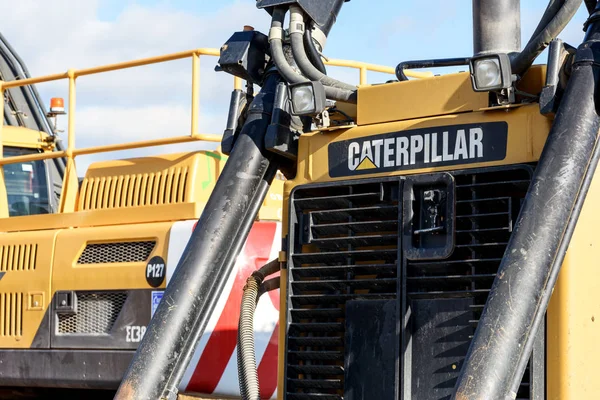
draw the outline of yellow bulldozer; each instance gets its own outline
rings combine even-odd
[[[29,133],[40,140],[34,152],[2,158],[6,194],[0,192],[2,271],[0,278],[0,386],[117,389],[115,400],[174,400],[188,392],[254,400],[574,400],[598,398],[600,290],[595,229],[600,185],[595,173],[600,154],[600,4],[595,0],[551,0],[530,40],[521,47],[520,0],[473,0],[473,56],[448,59],[402,61],[392,70],[370,64],[337,62],[360,70],[361,84],[357,86],[330,77],[323,54],[327,38],[347,0],[257,0],[255,4],[273,17],[268,35],[249,28],[233,34],[218,51],[205,49],[44,77],[2,81],[2,92],[63,78],[69,81],[68,146],[53,146],[52,133]],[[200,55],[219,56],[217,70],[235,76],[225,135],[216,137],[197,134],[198,79],[194,71],[190,136],[84,149],[75,149],[75,80],[90,74],[189,57],[196,72]],[[105,162],[91,166],[80,185],[74,168],[78,155],[194,140],[221,141],[220,151]],[[41,203],[27,197],[34,167],[13,167],[41,160],[64,160],[64,181],[54,214],[32,215]],[[589,13],[581,43],[564,43],[558,36],[584,2]],[[368,85],[367,71],[392,72],[395,79]],[[413,70],[458,67],[469,71],[435,75]],[[216,180],[201,190],[209,162]],[[533,65],[545,49],[547,62]]]

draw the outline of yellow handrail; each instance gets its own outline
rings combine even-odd
[[[66,79],[69,85],[68,98],[67,150],[8,157],[4,159],[3,154],[2,134],[3,124],[0,124],[0,169],[4,165],[39,160],[59,158],[67,158],[67,166],[65,172],[65,180],[61,197],[60,212],[74,211],[78,185],[74,160],[76,156],[165,145],[197,141],[220,142],[223,136],[216,134],[203,134],[198,132],[198,128],[200,97],[200,56],[219,57],[220,49],[206,48],[200,48],[192,50],[95,67],[77,70],[72,68],[68,72],[11,81],[0,81],[0,93],[4,99],[4,90],[35,84]],[[114,71],[177,60],[192,58],[192,82],[190,135],[116,144],[96,146],[76,149],[75,141],[76,80],[80,77]],[[367,71],[395,74],[394,68],[372,64],[345,60],[331,60],[326,61],[326,65],[358,69],[361,85],[367,84]],[[407,71],[408,76],[419,78],[430,77],[431,73]],[[0,173],[0,198],[5,198],[4,174]],[[242,79],[234,77],[234,89],[242,89]],[[0,101],[0,116],[4,111],[4,101]],[[7,211],[0,208],[0,217],[7,216]]]

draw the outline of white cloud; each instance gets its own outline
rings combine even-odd
[[[99,16],[99,9],[104,3],[100,0],[71,1],[67,0],[40,1],[28,0],[13,2],[2,0],[0,5],[11,12],[0,14],[2,32],[26,63],[32,75],[36,76],[65,71],[69,68],[82,68],[171,53],[202,47],[220,47],[232,33],[251,23],[259,28],[268,26],[268,14],[255,8],[254,2],[241,0],[202,15],[187,13],[164,4],[150,5],[128,4],[114,21],[102,21]],[[189,134],[191,85],[191,59],[79,78],[77,84],[77,145],[81,147],[102,144]],[[200,131],[206,133],[222,133],[232,86],[232,77],[224,73],[213,72],[217,59],[213,57],[201,57],[201,78]],[[67,97],[67,81],[42,84],[38,86],[45,101],[54,96]],[[190,149],[190,144],[163,148],[102,155],[103,158],[128,157],[160,151],[170,152]],[[98,156],[82,158],[78,174],[83,175],[87,163]],[[64,128],[67,118],[60,122]]]

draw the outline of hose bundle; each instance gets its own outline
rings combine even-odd
[[[280,271],[280,264],[278,260],[273,260],[255,272],[247,279],[241,303],[240,316],[238,327],[237,350],[238,378],[242,400],[260,400],[260,392],[255,351],[253,322],[257,303],[262,294],[279,288],[279,278],[273,278],[265,281],[266,277]]]

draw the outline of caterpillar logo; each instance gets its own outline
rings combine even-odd
[[[504,121],[478,124],[447,126],[395,132],[333,143],[329,145],[329,171],[331,177],[337,177],[433,167],[503,160],[506,156],[508,125]]]

